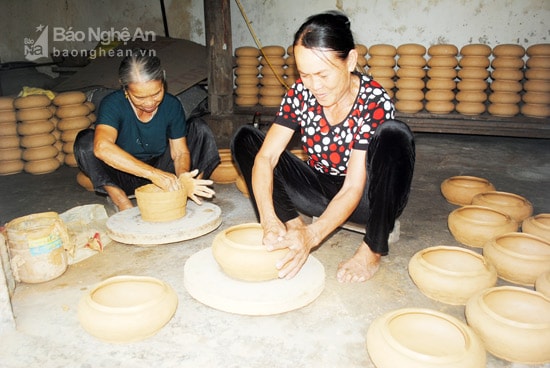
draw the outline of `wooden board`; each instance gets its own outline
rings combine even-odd
[[[300,272],[291,280],[279,279],[261,282],[248,282],[234,279],[226,275],[221,269],[213,256],[211,246],[196,253],[189,258],[184,267],[184,286],[191,296],[200,302],[210,307],[230,313],[246,315],[270,315],[282,313],[301,308],[316,300],[325,288],[325,275],[324,266],[314,257],[310,255]]]
[[[148,246],[178,242],[199,237],[212,231],[219,227],[221,223],[221,210],[217,205],[207,202],[203,202],[202,205],[198,205],[191,201],[188,201],[185,216],[177,220],[165,222],[147,222],[143,220],[137,206],[130,209],[119,212],[109,218],[106,224],[110,238],[121,243]]]

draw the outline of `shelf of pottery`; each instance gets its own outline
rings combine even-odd
[[[57,94],[41,93],[15,97],[5,96],[0,97],[0,175],[7,175],[25,172],[35,175],[46,174],[56,171],[61,165],[77,166],[73,151],[73,144],[78,132],[89,127],[95,122],[94,105],[88,101],[85,93],[78,91],[70,91]]]
[[[383,86],[394,100],[398,116],[411,118],[434,117],[442,121],[455,119],[457,124],[467,121],[521,122],[510,129],[522,129],[522,124],[528,124],[527,129],[543,129],[542,138],[550,133],[550,43],[529,45],[501,44],[493,47],[483,44],[470,44],[460,47],[450,44],[438,44],[427,47],[416,43],[408,43],[397,46],[387,44],[363,45],[357,43],[358,65]],[[236,110],[245,111],[261,108],[274,108],[278,106],[287,88],[293,84],[297,77],[296,67],[291,47],[276,46],[270,45],[260,49],[252,46],[239,47],[235,49],[234,90]]]

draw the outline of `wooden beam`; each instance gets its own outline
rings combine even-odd
[[[209,108],[212,115],[223,115],[233,113],[233,55],[230,6],[230,0],[204,0],[204,12],[205,24],[206,44],[208,55],[207,62],[208,96]]]

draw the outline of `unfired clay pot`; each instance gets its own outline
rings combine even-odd
[[[397,367],[418,368],[429,368],[444,367],[448,368],[471,367],[481,368],[486,366],[486,355],[485,350],[478,336],[465,324],[454,317],[437,311],[420,308],[405,308],[389,312],[375,319],[369,327],[367,334],[367,350],[372,361],[377,368],[393,368]]]
[[[213,256],[224,272],[229,276],[236,279],[247,281],[265,281],[278,278],[278,271],[275,265],[288,251],[287,249],[281,250],[268,251],[262,243],[263,233],[263,229],[259,223],[246,223],[231,227],[217,234],[213,241],[212,248]]]
[[[526,218],[522,223],[522,232],[531,234],[536,235],[549,241],[550,241],[550,213],[542,213]]]
[[[483,248],[483,254],[485,258],[495,266],[499,277],[507,281],[517,284],[528,286],[533,286],[536,280],[539,275],[550,270],[550,242],[534,235],[518,232],[513,232],[496,236],[485,244]]]
[[[164,222],[176,220],[185,216],[187,201],[187,193],[184,186],[180,186],[180,189],[175,191],[165,191],[154,184],[147,184],[136,189],[135,192],[137,203],[143,220],[149,222]]]
[[[488,351],[499,358],[510,361],[527,364],[540,364],[550,362],[550,299],[538,292],[521,287],[509,286],[500,286],[484,290],[473,296],[466,305],[465,312],[467,322],[480,337]]]
[[[435,246],[418,251],[411,259],[409,263],[409,273],[412,279],[421,291],[427,296],[435,300],[454,305],[464,305],[470,297],[481,290],[494,286],[497,280],[497,273],[495,267],[484,259],[484,257],[472,250],[451,246]]]
[[[489,191],[494,191],[495,189],[494,185],[487,180],[488,179],[472,176],[454,176],[444,180],[441,184],[440,189],[443,195],[449,203],[462,206],[471,204],[473,197],[478,194]]]
[[[236,180],[238,175],[238,171],[233,161],[230,149],[219,149],[219,153],[221,161],[220,163],[211,174],[210,179],[216,183],[223,184],[234,183]]]
[[[472,205],[477,205],[484,206],[499,210],[502,212],[506,213],[513,219],[519,223],[533,214],[533,207],[530,201],[523,197],[517,194],[499,191],[489,191],[491,192],[480,193],[473,197],[472,201]]]
[[[176,310],[178,302],[177,295],[170,285],[156,278],[140,276],[115,276],[100,283],[81,298],[78,307],[78,317],[82,326],[87,332],[101,340],[114,343],[126,343],[141,340],[156,334],[172,317]]]
[[[454,210],[448,215],[448,226],[451,233],[457,241],[463,244],[474,247],[482,248],[487,241],[501,234],[517,231],[519,226],[510,216],[502,212],[488,207],[472,205],[467,205]]]
[[[550,298],[550,271],[547,271],[538,276],[535,282],[535,291],[540,292],[549,298]]]

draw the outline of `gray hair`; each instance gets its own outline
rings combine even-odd
[[[162,69],[160,59],[146,50],[137,49],[132,51],[132,53],[124,58],[121,63],[119,69],[119,80],[123,90],[127,88],[128,84],[139,82],[146,82],[154,80],[161,80],[165,85],[165,71]]]

